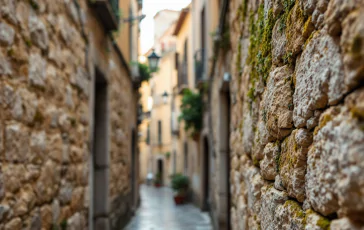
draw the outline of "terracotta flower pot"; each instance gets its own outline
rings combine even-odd
[[[185,203],[185,196],[181,195],[175,195],[174,198],[175,204],[178,205]]]
[[[160,186],[161,188],[161,184],[159,183],[155,183],[155,187],[159,188]]]

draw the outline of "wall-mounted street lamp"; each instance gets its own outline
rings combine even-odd
[[[165,105],[167,103],[169,94],[165,91],[162,95],[163,101]]]
[[[154,49],[153,49],[151,54],[148,57],[149,67],[151,71],[151,72],[155,72],[157,70],[160,58],[161,57],[156,54]]]

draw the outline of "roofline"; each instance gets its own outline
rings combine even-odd
[[[187,8],[182,9],[180,15],[176,24],[175,30],[174,31],[172,35],[176,36],[179,33],[182,26],[185,20],[185,19],[189,13],[190,11],[189,7],[185,7]]]

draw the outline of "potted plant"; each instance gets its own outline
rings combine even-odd
[[[161,188],[162,182],[161,174],[159,172],[158,174],[157,172],[156,177],[154,181],[154,183],[155,187],[159,188],[160,186]]]
[[[165,155],[166,159],[169,159],[171,154],[170,152],[166,152]]]
[[[175,191],[174,200],[177,205],[185,203],[188,191],[189,184],[189,180],[188,177],[181,174],[176,174],[172,176],[172,189]]]

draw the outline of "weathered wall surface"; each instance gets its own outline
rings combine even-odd
[[[218,82],[224,68],[232,72],[232,80],[230,84],[232,109],[230,142],[231,152],[231,192],[232,198],[231,217],[233,229],[329,229],[364,229],[364,114],[364,90],[363,86],[364,72],[364,2],[360,0],[341,1],[337,0],[317,0],[313,1],[293,0],[235,0],[230,3],[227,21],[230,31],[231,51],[224,56],[220,54],[216,67],[213,93],[216,101],[218,94]],[[218,112],[215,108],[213,117],[218,117]],[[226,62],[232,56],[233,62]]]
[[[1,0],[0,5],[0,163],[0,229],[12,230],[23,229],[47,229],[67,223],[68,229],[85,229],[87,225],[91,190],[89,183],[89,160],[91,156],[90,149],[90,128],[92,124],[93,110],[90,106],[93,83],[90,63],[96,64],[91,52],[105,63],[99,66],[109,81],[109,106],[110,122],[109,126],[110,150],[110,203],[115,204],[117,199],[130,193],[129,174],[131,131],[130,124],[135,123],[135,113],[131,83],[114,50],[106,52],[108,42],[104,31],[85,1],[79,1],[79,7],[72,1],[55,1],[49,0],[33,1],[15,1]],[[112,205],[111,216],[118,215],[122,212]],[[115,63],[113,69],[109,65],[109,58]],[[100,48],[100,42],[107,45]],[[96,33],[103,38],[96,38]]]

